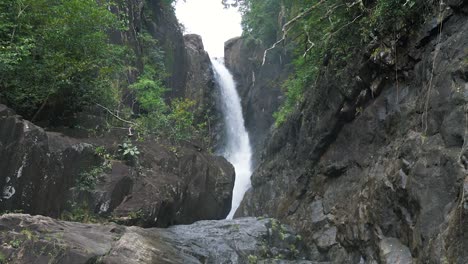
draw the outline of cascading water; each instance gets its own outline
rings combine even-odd
[[[241,202],[245,193],[250,186],[250,177],[252,172],[251,163],[252,152],[248,134],[245,127],[239,95],[238,95],[233,77],[220,59],[211,59],[215,74],[215,78],[221,91],[222,111],[224,118],[226,130],[226,144],[222,154],[229,162],[233,164],[236,173],[231,210],[226,219],[232,219],[234,214]]]

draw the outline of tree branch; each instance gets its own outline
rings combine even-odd
[[[351,21],[341,27],[337,30],[331,34],[330,33],[330,38],[333,34],[334,35],[346,27],[357,21],[359,18],[363,16],[363,14],[360,14]]]
[[[130,124],[133,126],[137,126],[139,124],[126,120],[125,120],[120,117],[112,112],[111,110],[104,106],[98,103],[96,103],[96,105],[102,108],[112,115],[113,116],[119,120],[125,123]]]
[[[267,54],[269,51],[274,49],[279,44],[285,41],[286,38],[288,33],[291,28],[292,25],[296,23],[299,19],[303,18],[308,15],[316,8],[321,4],[325,2],[325,0],[320,0],[319,2],[313,5],[284,24],[282,28],[282,38],[276,42],[269,48],[264,51],[262,66],[265,64]]]
[[[315,45],[315,43],[314,43],[310,40],[310,36],[308,32],[306,32],[307,38],[307,43],[310,44],[310,45],[304,53],[303,56],[305,58],[307,54]]]

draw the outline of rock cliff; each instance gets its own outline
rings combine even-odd
[[[266,139],[274,122],[273,113],[277,111],[282,101],[283,93],[280,86],[290,73],[289,59],[287,54],[271,52],[263,67],[262,62],[265,48],[251,40],[246,39],[242,37],[238,37],[227,41],[225,44],[225,62],[226,66],[232,73],[237,84],[237,89],[240,96],[243,109],[246,128],[249,133],[254,152],[254,164],[256,164],[260,157]]]
[[[221,112],[220,91],[216,85],[214,74],[210,59],[208,54],[204,49],[202,38],[198,35],[193,34],[189,34],[184,36],[186,51],[187,78],[183,96],[196,102],[195,110],[197,123],[205,123],[208,128],[208,132],[210,139],[210,144],[214,149],[218,149],[222,143],[223,135],[223,120]]]
[[[149,139],[143,142],[133,142],[141,154],[131,159],[123,157],[117,145],[125,141],[125,137],[110,133],[102,137],[93,137],[77,138],[54,132],[48,132],[23,119],[5,106],[0,104],[0,187],[2,191],[0,199],[0,211],[17,211],[59,217],[85,208],[91,214],[112,219],[127,224],[146,226],[166,226],[174,224],[187,224],[204,219],[223,219],[229,213],[234,181],[234,169],[224,158],[212,156],[198,146],[188,143],[176,146]]]
[[[141,44],[140,35],[146,33],[156,40],[159,48],[164,52],[164,63],[168,76],[165,81],[167,86],[171,88],[170,93],[170,97],[182,97],[185,89],[187,69],[185,65],[186,55],[183,34],[178,21],[172,8],[166,1],[158,0],[151,1],[143,0],[123,0],[113,7],[113,12],[127,18],[128,27],[128,31],[117,32],[111,33],[111,38],[113,42],[120,44],[126,44],[134,51],[136,59],[135,66],[140,73],[143,69],[143,54],[149,51]],[[137,75],[137,71],[132,71],[128,77],[130,82],[135,82]]]
[[[265,215],[285,221],[301,233],[309,246],[312,259],[337,263],[468,263],[467,215],[468,157],[467,147],[468,101],[468,25],[466,1],[449,1],[439,18],[431,16],[423,27],[405,37],[390,52],[379,48],[379,44],[367,48],[360,63],[349,64],[342,80],[331,74],[324,74],[319,80],[319,91],[310,89],[305,96],[305,102],[281,128],[275,130],[267,145],[264,158],[252,177],[252,185],[236,214],[238,216],[258,216]]]

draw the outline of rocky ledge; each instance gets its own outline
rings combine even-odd
[[[57,132],[49,132],[23,119],[4,105],[0,105],[0,212],[13,211],[51,216],[80,221],[89,216],[116,220],[123,224],[150,227],[164,227],[175,224],[189,224],[199,220],[224,219],[229,212],[235,175],[233,167],[223,157],[215,157],[200,147],[188,142],[173,145],[152,139],[147,139],[143,141],[133,140],[129,148],[140,151],[138,155],[124,157],[118,146],[129,139],[111,131],[104,136],[71,137]]]
[[[99,225],[60,221],[41,216],[32,216],[24,214],[10,214],[0,216],[0,263],[69,263],[123,263],[127,264],[136,263],[182,263],[186,264],[199,263],[314,263],[304,259],[306,250],[303,246],[301,237],[292,232],[290,228],[272,219],[243,218],[234,220],[210,221],[202,221],[186,226],[174,226],[167,229],[130,227],[122,226],[111,223]]]

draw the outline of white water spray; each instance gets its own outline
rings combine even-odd
[[[222,107],[222,111],[224,118],[226,130],[226,144],[222,155],[234,166],[236,174],[231,210],[226,219],[232,219],[234,214],[241,202],[245,193],[251,185],[250,178],[252,172],[251,163],[252,152],[248,134],[245,127],[240,98],[236,90],[236,86],[232,75],[227,69],[222,61],[218,59],[212,59],[211,61],[214,68],[215,78],[221,91]]]

